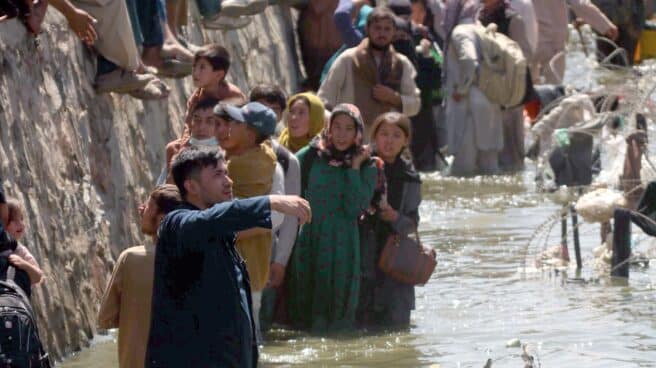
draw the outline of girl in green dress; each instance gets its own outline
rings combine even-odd
[[[333,111],[328,125],[321,135],[296,154],[301,165],[303,196],[310,202],[313,213],[313,222],[302,227],[291,258],[288,275],[288,317],[294,327],[319,333],[329,331],[355,329],[355,314],[359,297],[360,279],[360,251],[358,227],[358,218],[369,205],[377,183],[378,173],[375,161],[371,159],[369,149],[362,145],[364,128],[359,110],[351,104],[340,104]]]

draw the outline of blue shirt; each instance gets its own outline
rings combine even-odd
[[[252,303],[248,274],[243,262],[234,247],[235,232],[255,227],[271,228],[269,199],[264,196],[218,204],[202,211],[189,205],[168,214],[160,224],[155,262],[151,324],[145,367],[202,367],[206,368],[235,367],[251,368],[257,366],[257,346],[255,342],[251,307]]]

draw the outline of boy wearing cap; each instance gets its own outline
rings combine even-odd
[[[276,114],[269,108],[257,102],[251,102],[240,108],[233,105],[222,104],[216,107],[214,112],[228,120],[229,134],[224,134],[219,143],[225,151],[228,161],[228,171],[233,182],[233,192],[235,197],[244,198],[272,194],[284,194],[284,173],[277,160],[269,139],[274,134],[277,123]],[[256,326],[256,330],[259,334],[259,314],[262,292],[267,283],[269,276],[272,242],[272,230],[276,231],[285,217],[274,212],[272,216],[272,229],[251,229],[238,233],[236,246],[240,254],[244,257],[251,280],[253,307],[253,316]]]

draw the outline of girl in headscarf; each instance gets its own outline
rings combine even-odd
[[[358,227],[358,218],[368,207],[373,197],[378,175],[378,170],[367,149],[362,145],[364,126],[358,107],[348,104],[340,104],[333,111],[328,125],[320,137],[315,138],[310,145],[299,151],[297,155],[301,164],[303,190],[302,194],[310,203],[313,209],[313,222],[302,227],[292,255],[287,276],[288,298],[288,316],[294,327],[319,332],[342,330],[355,328],[355,317],[360,289],[360,251]]]
[[[405,327],[409,325],[411,311],[415,306],[414,286],[402,283],[390,277],[378,269],[377,262],[388,238],[393,234],[404,236],[415,232],[419,219],[418,209],[421,201],[421,183],[419,175],[413,166],[408,147],[411,137],[411,124],[409,118],[396,112],[389,112],[378,117],[373,123],[371,140],[375,146],[373,154],[383,160],[387,191],[387,195],[383,201],[379,202],[374,213],[367,214],[361,222],[362,291],[358,309],[358,320],[364,326]]]
[[[321,132],[325,124],[325,110],[323,102],[313,93],[301,93],[291,97],[288,102],[286,120],[287,126],[281,133],[278,142],[284,146],[292,152],[295,153],[305,146],[316,136]]]

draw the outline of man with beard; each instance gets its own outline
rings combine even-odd
[[[416,72],[414,66],[404,55],[397,53],[392,45],[396,34],[395,15],[388,7],[377,7],[368,15],[366,28],[367,36],[358,46],[346,50],[336,59],[319,90],[318,95],[328,107],[333,107],[341,103],[350,103],[356,105],[362,113],[365,126],[364,136],[367,141],[370,136],[370,128],[375,118],[385,112],[398,111],[410,116],[416,115],[421,107],[420,92],[415,83]]]
[[[145,367],[232,367],[255,368],[258,360],[249,277],[244,262],[235,249],[236,233],[251,228],[271,229],[271,212],[275,211],[298,218],[301,224],[308,222],[312,216],[308,202],[298,196],[271,195],[232,201],[232,181],[229,177],[223,152],[217,149],[202,149],[191,147],[181,152],[172,163],[172,175],[184,201],[181,208],[166,216],[159,227],[154,276],[151,325]]]
[[[178,190],[174,185],[166,184],[157,187],[152,191],[147,201],[139,207],[142,232],[150,237],[143,246],[132,247],[125,250],[120,254],[102,300],[98,317],[99,327],[107,329],[119,327],[118,342],[119,367],[143,367],[145,356],[150,322],[154,264],[155,260],[155,244],[157,240],[157,230],[164,217],[179,206],[182,201]]]

